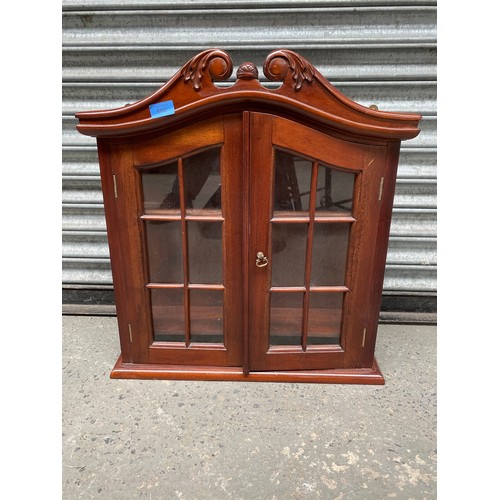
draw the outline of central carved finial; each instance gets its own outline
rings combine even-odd
[[[236,75],[238,79],[250,80],[253,79],[258,79],[258,70],[255,64],[251,62],[245,62],[239,66],[238,70]]]

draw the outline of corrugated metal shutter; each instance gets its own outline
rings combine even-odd
[[[75,132],[75,111],[119,107],[149,95],[168,79],[192,56],[207,47],[219,47],[229,51],[236,67],[246,60],[261,64],[269,52],[276,48],[289,48],[302,54],[340,90],[355,101],[368,105],[375,103],[381,110],[418,112],[423,115],[421,134],[415,140],[403,142],[384,286],[384,295],[432,297],[436,294],[436,2],[378,0],[324,1],[294,1],[180,0],[164,4],[153,0],[97,1],[63,0],[63,284],[66,290],[111,290],[112,284],[95,140]]]

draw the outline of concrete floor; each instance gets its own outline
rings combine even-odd
[[[380,325],[376,356],[386,379],[386,386],[327,385],[260,383],[110,380],[109,373],[119,353],[116,317],[67,317],[63,318],[63,447],[62,470],[64,499],[88,499],[121,500],[144,499],[222,500],[226,498],[249,500],[340,499],[436,499],[436,327],[430,326]]]

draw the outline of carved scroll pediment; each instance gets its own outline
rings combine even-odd
[[[417,126],[421,115],[385,112],[367,108],[351,100],[330,84],[308,60],[291,50],[277,49],[269,54],[263,64],[263,73],[270,81],[283,83],[278,88],[270,89],[261,85],[256,65],[252,62],[244,62],[238,67],[235,85],[219,87],[212,82],[228,80],[233,71],[233,62],[228,53],[221,49],[213,48],[201,52],[188,61],[175,75],[153,94],[131,105],[111,110],[81,112],[76,115],[80,122],[77,128],[81,133],[98,137],[131,135],[159,129],[182,119],[196,120],[198,113],[203,112],[204,116],[221,112],[235,112],[258,109],[265,109],[277,114],[283,113],[298,120],[306,119],[330,128],[358,136],[401,140],[415,137],[419,132]],[[161,118],[153,117],[150,110],[152,105],[168,102],[173,112]]]
[[[285,81],[288,75],[293,82],[293,89],[298,92],[305,82],[312,83],[316,72],[314,66],[300,55],[290,50],[281,49],[272,52],[265,60],[263,68],[265,76],[272,81]],[[225,80],[231,75],[233,66],[230,56],[224,51],[217,49],[208,49],[195,56],[182,68],[181,73],[182,78],[185,83],[190,83],[195,91],[201,90],[204,79],[208,77],[215,81]],[[258,71],[254,63],[246,62],[241,64],[236,75],[238,79],[258,79]]]

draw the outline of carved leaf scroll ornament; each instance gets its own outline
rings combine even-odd
[[[292,51],[283,49],[274,51],[267,56],[263,67],[265,76],[272,81],[283,81],[290,71],[294,84],[294,90],[298,91],[302,88],[304,81],[312,84],[315,74],[315,70],[314,66],[301,56]]]
[[[185,83],[191,83],[195,91],[199,91],[202,87],[202,83],[205,77],[206,71],[208,70],[210,77],[214,80],[218,81],[227,79],[231,74],[233,70],[233,65],[232,60],[226,52],[218,49],[209,49],[200,53],[191,59],[181,70],[181,75]]]

